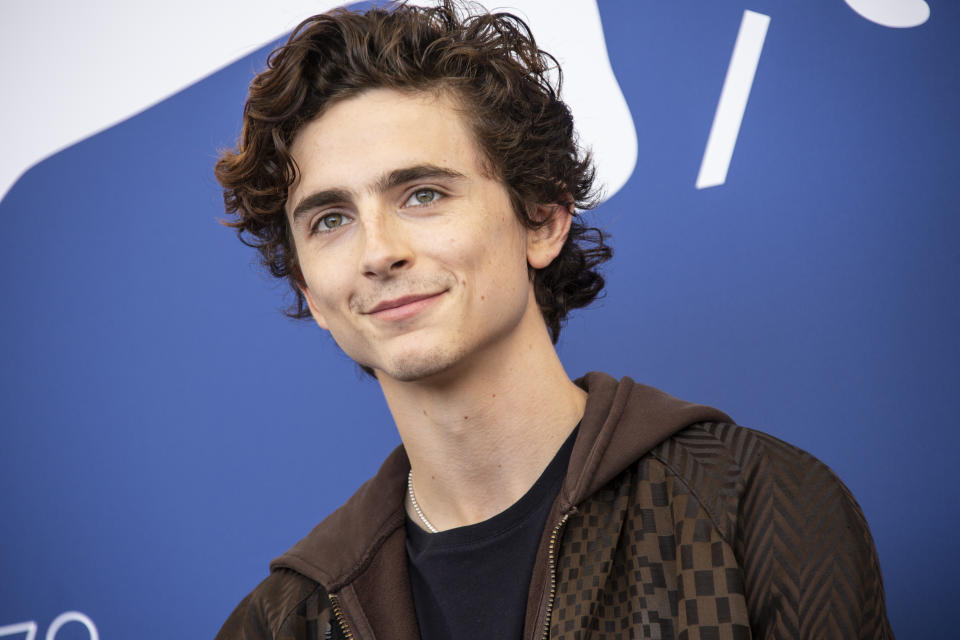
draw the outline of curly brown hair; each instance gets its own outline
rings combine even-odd
[[[591,158],[578,148],[571,113],[559,97],[563,76],[555,58],[538,47],[526,22],[509,13],[472,13],[453,0],[447,0],[431,9],[400,4],[357,13],[339,9],[307,19],[294,30],[286,44],[270,53],[266,69],[253,79],[244,109],[242,135],[236,148],[222,153],[214,172],[223,189],[226,211],[238,217],[224,224],[236,229],[241,240],[259,251],[261,260],[273,276],[287,279],[296,298],[287,314],[299,318],[309,317],[295,248],[284,210],[288,192],[298,173],[289,149],[298,131],[332,104],[374,87],[409,91],[449,91],[460,103],[490,172],[504,183],[518,219],[530,229],[547,222],[535,217],[537,204],[559,204],[572,211],[591,209],[597,202]],[[568,237],[557,258],[547,267],[531,271],[536,298],[554,343],[569,311],[590,304],[600,293],[605,283],[597,267],[613,255],[603,232],[582,223],[575,214]]]

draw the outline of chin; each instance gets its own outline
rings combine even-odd
[[[413,352],[395,355],[391,358],[389,363],[384,363],[380,366],[373,366],[378,378],[382,375],[401,382],[409,382],[422,381],[432,377],[439,376],[455,367],[463,358],[462,350],[449,346],[438,346],[431,349],[419,349]]]

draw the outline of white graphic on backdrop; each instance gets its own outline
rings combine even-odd
[[[45,640],[55,640],[58,633],[63,626],[71,622],[76,622],[81,624],[85,627],[90,640],[99,640],[98,630],[92,620],[83,613],[76,611],[67,611],[56,617],[51,623],[45,635]],[[35,621],[24,622],[0,627],[0,637],[16,635],[21,633],[25,634],[23,640],[35,640],[38,627]]]
[[[0,637],[4,637],[16,635],[23,633],[25,634],[23,640],[34,640],[37,632],[37,625],[34,620],[10,625],[0,626]]]
[[[53,154],[141,112],[209,74],[250,53],[295,26],[304,17],[340,4],[335,0],[291,0],[269,3],[258,0],[168,0],[162,3],[113,0],[91,3],[56,0],[38,3],[33,0],[4,0],[0,25],[0,81],[4,89],[0,126],[4,152],[0,156],[0,200],[24,171]]]
[[[724,184],[737,140],[762,50],[770,20],[769,16],[748,10],[744,12],[706,146],[695,188],[701,189]]]
[[[7,90],[0,111],[0,137],[4,142],[4,153],[0,155],[0,200],[25,170],[53,154],[146,109],[291,30],[301,19],[344,3],[333,0],[289,0],[272,4],[256,0],[169,0],[161,4],[106,0],[92,5],[65,0],[40,3],[29,0],[5,0],[0,28],[0,81]],[[489,7],[510,10],[528,18],[539,44],[558,58],[564,70],[564,96],[576,115],[581,144],[592,150],[598,167],[598,181],[610,196],[627,183],[636,162],[637,140],[630,112],[610,66],[597,2],[555,2],[551,0],[514,0],[507,5],[487,1]]]
[[[722,185],[726,179],[770,21],[770,16],[747,10],[744,14],[731,58],[695,186],[699,189]],[[918,26],[929,20],[930,10],[925,0],[844,0],[847,4],[863,17],[883,26],[904,28]]]
[[[845,0],[846,4],[863,17],[882,26],[897,28],[909,28],[923,25],[930,17],[930,8],[925,0]]]

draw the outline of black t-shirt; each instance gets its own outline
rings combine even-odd
[[[550,508],[562,485],[576,433],[575,428],[537,481],[525,495],[504,511],[486,521],[433,534],[425,531],[408,517],[406,524],[409,574],[421,640],[518,639],[522,637],[528,589],[539,543]]]

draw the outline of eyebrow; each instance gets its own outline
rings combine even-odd
[[[396,169],[385,174],[376,179],[369,190],[375,193],[381,194],[407,183],[427,179],[437,179],[460,180],[466,178],[464,174],[450,169],[429,164],[423,164]],[[346,202],[352,200],[352,193],[347,189],[333,188],[312,193],[304,197],[296,206],[292,213],[293,223],[297,224],[309,211],[332,204]]]

